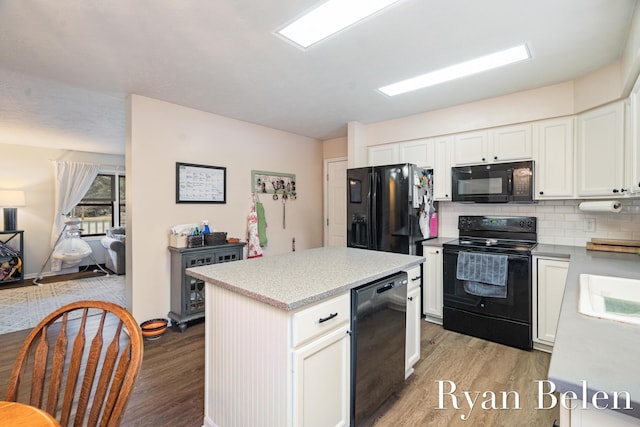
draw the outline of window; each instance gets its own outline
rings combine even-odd
[[[71,215],[78,217],[82,220],[82,236],[93,236],[105,234],[106,229],[115,226],[125,226],[126,213],[125,208],[126,195],[125,176],[121,175],[101,173],[97,176],[81,202],[71,211]]]

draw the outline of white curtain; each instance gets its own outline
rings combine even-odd
[[[54,161],[54,171],[55,179],[54,200],[55,204],[54,221],[51,236],[51,246],[52,249],[64,227],[66,216],[83,198],[97,176],[100,169],[100,164],[62,161]]]

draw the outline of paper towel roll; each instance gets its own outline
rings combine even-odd
[[[588,202],[584,202],[580,203],[579,208],[580,211],[589,212],[612,212],[617,213],[621,211],[622,207],[621,203],[618,201],[592,201]]]

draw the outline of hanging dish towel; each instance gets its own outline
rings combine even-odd
[[[258,217],[256,213],[255,198],[254,199],[253,204],[247,220],[247,248],[248,246],[247,259],[252,258],[261,257],[263,254],[259,239],[258,230]]]
[[[464,288],[467,293],[478,296],[501,298],[507,298],[508,256],[505,255],[463,252],[458,253],[456,279],[464,281]]]
[[[257,228],[259,239],[259,243],[261,247],[265,247],[267,245],[268,241],[266,233],[266,229],[267,225],[265,215],[264,208],[261,202],[258,201],[256,204],[257,224]]]

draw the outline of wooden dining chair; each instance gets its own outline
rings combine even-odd
[[[124,413],[140,369],[143,355],[143,343],[141,331],[132,315],[122,307],[110,302],[85,300],[71,303],[56,310],[44,318],[30,333],[18,354],[9,382],[6,400],[27,403],[48,412],[57,419],[62,426],[118,426]]]

